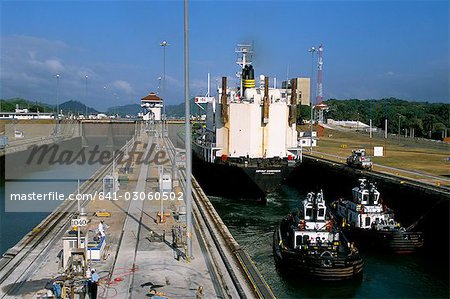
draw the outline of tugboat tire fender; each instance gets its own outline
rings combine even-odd
[[[325,251],[321,253],[320,256],[321,257],[327,256],[332,257],[332,256],[331,252],[327,251]]]

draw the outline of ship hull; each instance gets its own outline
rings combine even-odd
[[[401,230],[383,231],[378,231],[373,229],[349,228],[344,229],[346,236],[351,240],[355,242],[358,247],[363,250],[382,250],[384,251],[402,254],[414,253],[422,248],[424,244],[421,232],[405,231]]]
[[[293,170],[295,166],[281,165],[253,165],[249,166],[244,163],[241,165],[235,163],[229,164],[220,161],[212,163],[205,161],[197,156],[194,151],[193,160],[193,173],[204,189],[208,194],[235,198],[250,199],[258,201],[265,201],[267,194],[274,191],[283,183]]]
[[[333,214],[338,223],[346,223],[346,225],[342,224],[342,229],[350,241],[355,242],[358,248],[365,251],[372,251],[374,250],[395,253],[414,253],[422,248],[424,244],[423,236],[422,232],[405,230],[404,228],[392,227],[387,227],[384,229],[377,229],[376,227],[370,228],[362,228],[357,226],[352,223],[350,224],[344,221],[345,216],[339,212],[340,202],[335,202],[330,205]]]
[[[362,279],[363,271],[363,260],[359,255],[351,256],[340,256],[331,258],[327,256],[318,256],[305,254],[300,251],[284,247],[279,237],[279,228],[277,228],[274,233],[273,240],[273,253],[276,264],[282,271],[286,271],[293,272],[298,275],[314,280],[329,281],[359,281]]]

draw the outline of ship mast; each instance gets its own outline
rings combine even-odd
[[[236,49],[235,51],[237,54],[237,59],[236,63],[241,66],[241,71],[237,74],[240,79],[240,96],[242,99],[244,90],[243,88],[243,84],[242,71],[248,64],[249,67],[252,63],[251,59],[252,61],[253,52],[252,45],[248,44],[238,44]]]

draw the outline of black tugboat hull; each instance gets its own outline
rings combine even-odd
[[[339,257],[331,259],[327,257],[316,257],[308,255],[305,255],[295,250],[283,248],[281,244],[278,232],[279,228],[277,228],[274,234],[273,241],[273,252],[275,261],[277,265],[281,270],[293,272],[304,277],[317,280],[333,282],[342,281],[351,281],[349,280],[359,281],[362,279],[363,271],[363,262],[362,258],[358,256],[350,257]]]
[[[295,167],[286,165],[261,167],[254,166],[236,165],[230,165],[222,163],[209,163],[199,158],[194,151],[193,160],[193,172],[196,178],[208,194],[236,198],[241,198],[252,199],[258,201],[264,201],[267,194],[276,190],[286,179]]]
[[[413,253],[419,250],[423,247],[424,243],[421,232],[405,231],[400,230],[390,231],[378,231],[370,229],[350,228],[345,229],[346,236],[351,240],[354,241],[359,248],[367,250],[381,249],[385,251],[401,254]]]

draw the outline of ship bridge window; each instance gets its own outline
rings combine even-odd
[[[302,246],[300,245],[305,245],[309,244],[309,236],[307,235],[297,235],[295,241],[295,247]]]
[[[367,194],[363,194],[362,199],[362,203],[367,203],[369,198],[369,195]]]
[[[322,208],[318,210],[318,217],[324,217],[325,211],[326,210]]]

